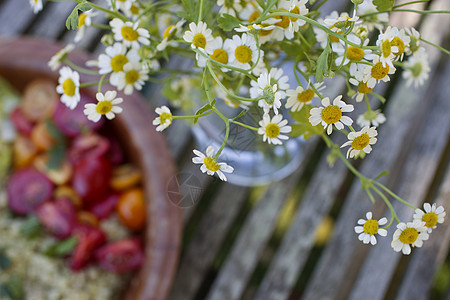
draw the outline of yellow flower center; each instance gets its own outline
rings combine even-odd
[[[243,45],[239,46],[238,46],[235,51],[235,56],[237,60],[241,63],[247,63],[251,61],[252,57],[252,53],[251,49],[247,46]]]
[[[297,98],[298,101],[302,103],[306,103],[312,100],[314,96],[314,91],[311,89],[308,89],[304,90],[300,93],[298,93]]]
[[[391,43],[387,40],[385,40],[382,44],[382,51],[383,57],[389,57],[389,56],[391,53]]]
[[[220,168],[219,164],[211,157],[205,157],[203,163],[205,164],[206,168],[210,170],[211,171],[215,172],[219,170]]]
[[[367,220],[363,226],[363,229],[365,233],[371,235],[375,235],[378,231],[379,226],[378,221],[371,219],[369,220]]]
[[[131,41],[136,41],[139,37],[139,35],[136,30],[129,26],[123,26],[121,29],[121,33],[124,40]]]
[[[393,52],[394,55],[398,56],[403,54],[405,49],[405,45],[403,41],[398,37],[396,35],[391,42],[391,46],[395,46],[398,47],[398,51],[397,52]]]
[[[370,93],[373,89],[368,87],[367,84],[361,81],[358,85],[358,92],[364,94]]]
[[[360,48],[355,47],[351,46],[347,48],[347,58],[354,61],[359,61],[363,59],[364,57],[364,51]]]
[[[338,106],[334,105],[329,105],[322,110],[321,117],[323,121],[328,124],[332,124],[337,122],[341,119],[342,115],[342,111],[341,110]]]
[[[170,32],[171,29],[175,27],[175,25],[173,25],[169,26],[164,32],[163,35],[163,39],[165,39],[169,36]]]
[[[389,66],[387,64],[384,68],[381,62],[378,62],[372,67],[371,72],[371,76],[376,79],[382,79],[388,74],[389,70]]]
[[[258,19],[260,15],[261,14],[257,11],[255,11],[249,16],[248,23],[252,23]]]
[[[139,7],[134,4],[132,4],[132,6],[130,8],[130,12],[134,15],[138,15],[139,13]]]
[[[105,114],[109,113],[112,109],[112,103],[109,101],[101,101],[97,103],[96,109],[97,113],[104,115]]]
[[[206,40],[205,36],[201,33],[199,33],[195,35],[193,39],[193,44],[195,47],[204,49],[206,46]]]
[[[411,244],[415,242],[418,237],[419,233],[418,233],[417,229],[413,228],[406,228],[406,229],[402,231],[399,237],[399,239],[402,243],[407,244]]]
[[[160,124],[166,124],[164,123],[169,122],[170,125],[172,122],[172,114],[168,113],[165,113],[165,112],[160,115]]]
[[[213,54],[210,55],[210,58],[223,64],[227,64],[228,62],[228,55],[226,51],[223,49],[219,48],[214,50]]]
[[[438,218],[437,214],[433,212],[430,212],[423,215],[422,220],[423,221],[427,224],[424,225],[429,228],[434,228],[432,227],[436,226]]]
[[[278,16],[274,18],[276,18],[282,20],[274,24],[277,25],[275,26],[281,27],[285,29],[289,27],[290,21],[289,17],[287,16]],[[282,9],[280,10],[286,11],[288,11],[284,9]]]
[[[118,54],[111,58],[110,64],[113,71],[114,72],[118,72],[123,71],[123,66],[129,61],[127,57],[126,56],[122,54]]]
[[[370,138],[368,134],[366,133],[364,133],[354,139],[351,144],[351,147],[356,150],[362,150],[368,145],[369,145]]]
[[[267,137],[271,138],[275,138],[279,136],[280,132],[280,128],[277,124],[273,123],[271,123],[267,125],[265,129],[265,134],[266,132]]]
[[[131,70],[125,73],[125,79],[126,83],[131,85],[135,83],[140,77],[140,75],[138,71],[134,69]]]
[[[339,42],[339,38],[332,35],[329,35],[330,37],[331,42],[335,42],[333,43]],[[335,32],[342,35],[343,31],[339,29]],[[330,29],[332,29],[336,27],[334,25],[329,28]]]
[[[78,18],[78,28],[80,28],[84,26],[85,24],[85,22],[87,15],[86,13],[81,13]]]
[[[63,82],[62,86],[64,94],[65,94],[70,97],[73,97],[75,94],[76,86],[72,79],[70,77]]]
[[[262,36],[267,36],[273,32],[273,30],[261,30],[261,32],[257,35]],[[265,27],[267,27],[271,25],[262,24],[260,25],[264,28]]]
[[[295,6],[291,11],[290,9],[290,13],[296,14],[300,14],[300,10],[298,6]],[[299,18],[294,17],[290,17],[290,19],[293,23],[294,22]]]

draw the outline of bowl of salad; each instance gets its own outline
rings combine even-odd
[[[8,143],[2,141],[2,156],[10,155],[10,166],[0,185],[0,299],[134,299],[165,299],[170,288],[177,264],[180,246],[181,228],[180,212],[169,199],[168,186],[175,173],[175,166],[163,136],[155,131],[150,124],[155,117],[141,96],[135,94],[128,96],[121,95],[123,112],[111,121],[91,122],[83,113],[84,104],[95,101],[96,86],[80,89],[81,101],[73,111],[62,104],[56,91],[58,73],[50,70],[47,63],[63,46],[49,41],[29,38],[0,39],[0,76],[12,93],[2,92],[3,97],[17,97],[17,102],[1,99],[2,105],[9,106],[7,116],[13,132]],[[83,52],[70,52],[70,59],[79,65],[84,65],[91,57]],[[113,89],[105,83],[103,90]],[[96,78],[83,78],[86,83]],[[171,200],[176,195],[171,187]]]

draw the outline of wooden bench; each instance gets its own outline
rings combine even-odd
[[[375,216],[391,216],[383,202],[378,198],[374,207],[361,187],[360,181],[354,178],[342,162],[338,161],[331,169],[327,161],[328,149],[318,140],[311,140],[303,162],[292,176],[264,187],[250,188],[226,184],[203,174],[190,162],[195,144],[189,129],[181,122],[177,122],[167,130],[167,138],[181,173],[191,174],[198,179],[198,192],[192,201],[197,204],[184,209],[184,237],[178,272],[169,299],[174,300],[207,299],[216,300],[247,299],[436,299],[441,298],[450,299],[449,279],[435,274],[449,274],[450,228],[447,221],[432,233],[422,248],[414,250],[410,257],[392,251],[390,244],[395,225],[391,227],[387,238],[379,238],[376,247],[361,244],[353,230],[357,220],[364,217],[367,211],[373,211]],[[431,73],[424,86],[417,89],[407,87],[399,72],[390,80],[394,83],[387,89],[385,84],[379,90],[388,100],[384,108],[388,122],[379,128],[379,139],[372,152],[365,160],[356,162],[359,172],[373,177],[385,170],[390,170],[391,174],[379,180],[418,208],[425,202],[436,202],[450,212],[450,171],[448,167],[450,155],[450,80],[450,60],[435,48],[427,47],[430,59]],[[74,6],[73,2],[46,3],[44,11],[34,16],[25,1],[5,0],[0,3],[0,36],[30,35],[66,42],[72,41],[74,33],[65,31],[63,23]],[[449,15],[415,15],[411,18],[396,12],[392,17],[394,25],[420,28],[423,37],[448,48],[450,21]],[[80,46],[97,55],[103,50],[98,45],[99,30],[92,28]],[[148,86],[143,93],[151,98],[151,106],[161,105],[165,101],[158,86]],[[323,5],[323,12],[342,11],[348,1],[332,0]],[[401,220],[410,220],[413,213],[412,209],[392,201]],[[328,85],[327,95],[345,94],[345,86],[341,82]],[[450,9],[449,0],[432,0],[429,9],[438,10]],[[447,273],[440,271],[447,268]]]

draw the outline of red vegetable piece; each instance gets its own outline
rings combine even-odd
[[[33,122],[29,121],[24,115],[22,111],[19,107],[16,107],[11,113],[10,118],[16,130],[21,133],[29,137],[31,133],[33,128]]]
[[[53,202],[47,202],[43,204],[36,209],[36,214],[39,219],[45,228],[49,233],[57,238],[63,239],[69,237],[72,232],[76,222],[76,212],[75,208],[70,200],[66,198],[61,198]]]
[[[83,224],[77,224],[73,231],[73,236],[76,236],[78,238],[78,242],[69,260],[69,265],[72,270],[76,271],[80,270],[86,266],[92,260],[94,251],[106,242],[106,234],[100,229],[89,225]]]
[[[110,271],[118,273],[122,273],[134,270],[139,268],[143,264],[145,257],[143,249],[140,240],[137,238],[130,238],[107,244],[98,249],[95,253],[95,258],[101,267]]]
[[[102,200],[101,201],[94,204],[89,208],[89,211],[95,215],[98,219],[105,219],[109,217],[115,210],[118,202],[119,196],[114,193],[107,196]]]
[[[90,207],[94,204],[102,200],[109,193],[109,183],[112,172],[112,167],[110,162],[105,157],[85,157],[75,164],[72,182],[73,188],[82,199],[84,207]]]
[[[13,174],[8,183],[7,189],[8,205],[13,212],[23,215],[27,214],[35,210],[41,204],[51,199],[53,193],[54,187],[53,183],[42,173],[32,168],[26,168],[18,171]]]
[[[93,122],[87,119],[83,112],[85,104],[92,102],[93,101],[89,101],[87,96],[81,93],[81,99],[76,108],[72,110],[67,107],[61,102],[59,101],[54,114],[54,122],[58,129],[64,134],[68,137],[73,137],[77,136],[82,132],[86,130],[89,131],[95,131],[99,129],[105,121],[101,118],[99,122]]]
[[[76,163],[81,159],[87,157],[100,157],[106,155],[110,148],[110,142],[105,138],[93,132],[89,132],[89,133],[81,135],[75,138],[68,152],[69,159],[72,163]]]

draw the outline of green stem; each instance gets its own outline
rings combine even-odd
[[[200,0],[200,6],[199,11],[198,20],[197,24],[198,23],[201,21],[202,21],[203,5],[203,0]]]
[[[181,116],[172,116],[172,119],[192,119],[199,118],[205,116],[206,116],[212,113],[213,112],[212,110],[198,115],[183,116],[179,115]]]
[[[369,93],[379,99],[382,103],[385,103],[386,102],[386,98],[385,98],[377,93],[373,92],[371,92]]]
[[[378,186],[384,190],[386,192],[397,200],[406,205],[414,209],[414,210],[418,208],[409,203],[397,195],[388,188],[382,184],[376,181],[374,181],[374,184]]]
[[[435,44],[429,41],[422,38],[420,38],[420,40],[432,46],[433,46],[447,54],[450,55],[450,51]]]
[[[429,2],[429,0],[417,0],[419,1],[414,1],[401,4],[394,6],[393,5],[393,9],[394,9],[405,6],[417,3]]]
[[[79,88],[89,87],[91,86],[95,86],[99,84],[98,80],[97,82],[93,82],[85,83],[80,84]]]
[[[224,148],[227,142],[229,136],[230,126],[230,120],[223,115],[218,109],[214,107],[212,108],[220,118],[224,121],[226,126],[226,130],[224,140],[221,146],[214,156],[215,157],[213,157],[216,161],[219,156]]]
[[[365,190],[369,197],[373,205],[374,203],[375,205],[375,200],[371,192],[370,191],[370,187],[367,187]]]
[[[391,213],[393,218],[399,223],[400,223],[400,221],[392,205],[383,193],[379,190],[376,187],[372,186],[373,190],[380,196],[388,207]],[[392,222],[388,225],[390,226],[390,225]]]
[[[91,27],[104,30],[110,30],[111,28],[111,26],[103,24],[91,24]]]
[[[125,16],[115,11],[110,10],[98,5],[93,3],[89,1],[79,0],[73,0],[76,1],[78,3],[87,3],[93,8],[114,16],[115,17],[119,18],[123,21],[125,22],[130,21]]]
[[[368,94],[364,94],[367,107],[367,111],[371,112],[372,110],[370,104],[369,99],[367,95]]]
[[[98,93],[101,93],[101,89],[103,82],[105,78],[108,74],[103,74],[105,75],[102,75],[99,81],[98,86]]]
[[[95,71],[78,66],[72,62],[67,58],[66,58],[62,60],[65,63],[70,67],[75,70],[81,73],[82,73],[90,75],[99,75],[97,71]]]
[[[379,14],[383,13],[402,12],[409,12],[423,14],[427,14],[442,13],[446,14],[450,13],[450,11],[448,10],[427,11],[407,9],[394,9],[390,11],[380,11],[367,13],[360,16],[360,18]]]
[[[258,128],[250,126],[240,122],[230,119],[229,120],[229,121],[236,124],[249,129],[254,131],[258,131]]]

